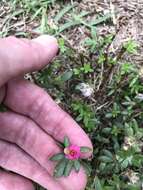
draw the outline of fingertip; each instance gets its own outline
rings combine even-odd
[[[48,46],[49,48],[49,44],[52,48],[53,46],[53,49],[56,49],[54,50],[58,52],[59,47],[58,46],[58,42],[56,38],[52,36],[48,35],[42,35],[32,40],[33,41],[38,43],[43,46],[47,48]]]

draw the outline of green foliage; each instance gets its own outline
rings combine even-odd
[[[76,119],[79,123],[80,122],[82,121],[85,127],[85,129],[86,127],[88,131],[91,131],[94,127],[95,129],[95,115],[89,106],[85,104],[82,102],[76,102],[71,105],[74,112],[74,114],[75,112],[77,116]]]
[[[123,47],[125,48],[128,53],[133,54],[137,53],[137,48],[138,46],[136,42],[132,40],[129,40],[128,42],[127,40],[127,44],[126,42]]]

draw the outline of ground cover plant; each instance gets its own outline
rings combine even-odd
[[[142,153],[143,141],[143,130],[142,126],[143,108],[143,72],[141,66],[131,59],[132,56],[136,55],[139,49],[138,43],[131,36],[123,41],[118,51],[113,51],[112,44],[116,36],[117,30],[109,30],[113,26],[116,28],[114,21],[115,12],[111,11],[103,10],[95,12],[91,10],[85,9],[86,3],[53,0],[10,0],[3,2],[1,18],[1,29],[0,36],[4,37],[8,35],[13,34],[19,37],[26,37],[31,38],[44,33],[54,35],[58,38],[60,49],[60,53],[53,63],[44,69],[37,73],[32,73],[28,75],[32,81],[47,90],[47,91],[63,109],[67,111],[81,126],[87,133],[92,141],[94,148],[93,158],[90,162],[91,168],[91,175],[89,178],[86,190],[139,190],[143,188],[143,157]],[[37,190],[43,190],[43,188],[36,185]]]

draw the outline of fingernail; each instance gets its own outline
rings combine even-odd
[[[58,47],[58,43],[56,38],[52,36],[46,35],[42,35],[37,38],[33,39],[33,41],[37,42],[42,45],[45,46],[47,46],[47,44],[53,44]]]

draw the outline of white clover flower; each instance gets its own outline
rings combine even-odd
[[[77,85],[76,88],[76,89],[80,91],[84,97],[89,97],[93,94],[94,90],[89,84],[83,83],[81,83]]]

